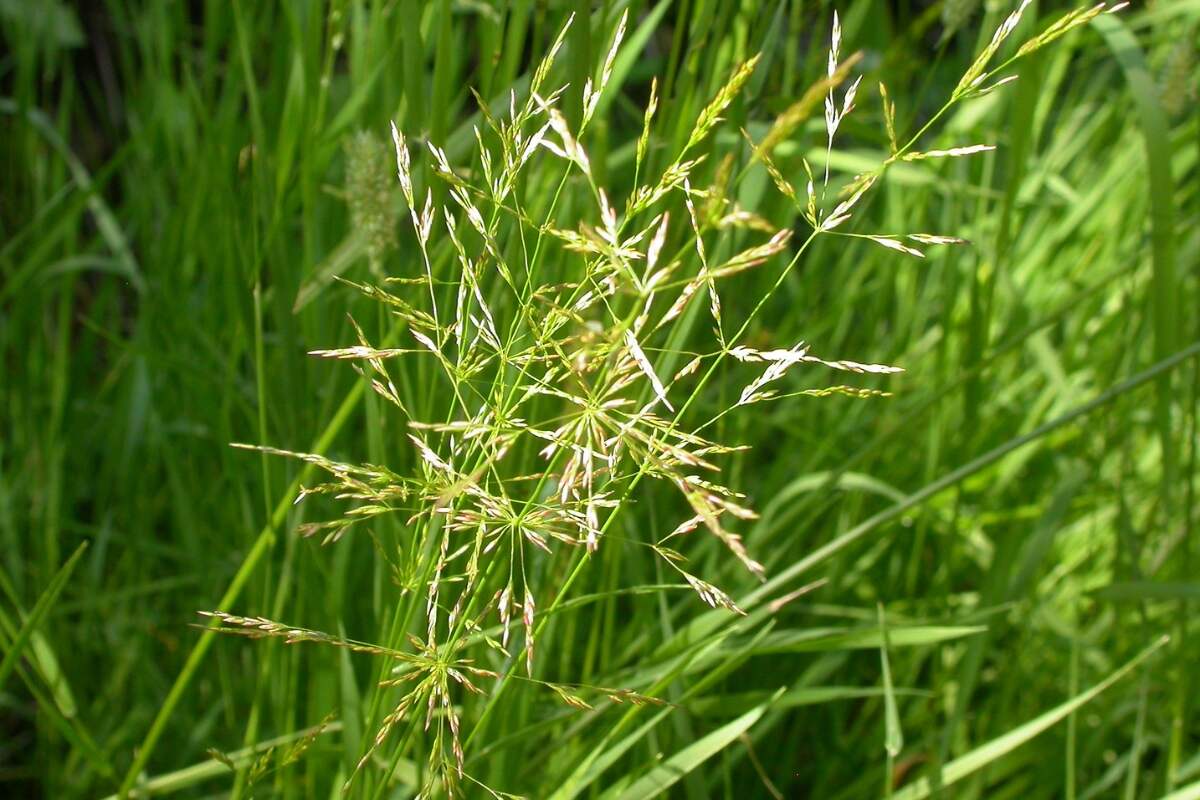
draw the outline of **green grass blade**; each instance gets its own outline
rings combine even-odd
[[[124,232],[110,207],[94,186],[91,174],[83,163],[56,129],[52,121],[38,109],[21,109],[11,98],[3,97],[0,101],[0,113],[23,115],[30,125],[37,130],[66,163],[76,186],[87,199],[87,205],[94,218],[98,230],[116,259],[116,270],[130,280],[140,293],[146,291],[146,282]],[[0,291],[0,299],[6,299],[9,293],[15,290],[15,284],[6,280],[5,285]]]
[[[771,705],[774,699],[784,692],[781,688],[770,701],[761,704],[738,718],[679,751],[636,781],[619,795],[620,800],[648,800],[661,794],[739,737],[756,723]]]
[[[1142,677],[1133,740],[1130,753],[1124,795],[1125,800],[1136,800],[1138,793],[1138,786],[1140,774],[1142,752],[1145,744],[1145,736],[1148,684],[1148,674],[1144,673]]]
[[[744,606],[760,599],[866,535],[879,526],[896,518],[909,509],[915,507],[996,462],[1010,453],[1105,406],[1126,393],[1166,373],[1200,353],[1200,342],[1196,342],[1103,392],[1092,400],[1053,420],[1046,422],[1028,433],[1014,438],[980,456],[912,494],[904,501],[876,514],[783,570],[742,600]]]
[[[590,753],[580,760],[551,796],[551,800],[572,800],[590,786],[606,770],[659,725],[674,709],[669,707],[659,711],[649,720],[630,734],[610,746],[609,742],[629,724],[637,713],[636,707],[628,710],[621,720]],[[693,652],[676,659],[673,668],[655,680],[654,691],[667,686],[685,672],[693,660],[700,661],[720,647],[725,634],[719,634],[709,638]],[[698,695],[725,677],[749,658],[759,636],[738,652],[721,660],[719,666],[709,671],[704,678],[689,688],[688,695]]]
[[[1163,796],[1160,800],[1200,800],[1200,781],[1197,781]]]
[[[322,736],[342,731],[341,722],[333,722],[327,725],[318,726],[269,739],[248,747],[224,754],[229,763],[212,759],[147,779],[138,786],[138,797],[162,796],[185,790],[222,776],[232,776],[230,764],[236,769],[248,768],[257,757],[269,750],[316,736]],[[415,765],[407,764],[407,770],[401,772],[401,780],[414,777],[416,772]],[[104,800],[118,800],[119,794],[108,795]]]
[[[609,82],[597,105],[596,115],[601,118],[605,117],[610,107],[620,92],[632,69],[642,57],[647,44],[660,25],[665,14],[672,4],[672,0],[659,0],[658,4],[644,17],[623,43],[614,61],[612,72]]]
[[[1137,119],[1143,135],[1147,167],[1153,273],[1151,287],[1155,358],[1160,360],[1177,348],[1179,339],[1179,282],[1176,274],[1175,253],[1175,234],[1176,216],[1174,182],[1172,177],[1170,131],[1157,82],[1148,69],[1143,51],[1124,21],[1112,15],[1102,15],[1091,22],[1105,39],[1125,74],[1137,112]],[[1158,378],[1157,422],[1163,455],[1162,492],[1167,514],[1171,513],[1176,479],[1176,438],[1171,429],[1171,408],[1173,401],[1172,374],[1166,372]]]
[[[77,563],[87,548],[88,542],[83,541],[55,575],[38,599],[28,615],[5,650],[4,658],[0,662],[0,687],[3,687],[10,673],[16,666],[20,657],[36,631],[54,604],[70,577]]]
[[[888,653],[890,642],[883,605],[879,604],[880,655],[885,704],[885,750],[890,760],[895,758],[902,751],[904,741],[896,702]],[[887,784],[890,786],[890,776]]]
[[[773,710],[796,708],[835,702],[871,698],[882,698],[885,694],[884,690],[876,687],[838,686],[798,686],[787,691],[773,703]],[[727,692],[701,697],[687,704],[688,711],[699,716],[730,716],[742,713],[767,699],[772,693],[765,691]],[[894,696],[926,696],[927,693],[914,690],[893,688]]]
[[[1167,600],[1191,600],[1200,599],[1200,583],[1176,582],[1132,581],[1130,582],[1116,582],[1095,591],[1094,596],[1101,599],[1116,601]]]
[[[117,794],[125,796],[132,790],[155,748],[172,714],[215,640],[217,633],[214,624],[204,630],[194,645],[149,728]],[[303,483],[316,469],[306,464],[278,502],[271,517],[243,558],[240,567],[218,603],[220,609],[230,608],[237,599],[262,558],[269,552],[275,541],[275,532],[282,524]],[[324,452],[330,445],[362,397],[365,387],[364,381],[356,381],[323,432],[314,443],[311,452]]]
[[[982,633],[987,628],[982,626],[907,626],[890,628],[885,639],[883,631],[878,628],[846,629],[806,629],[790,631],[781,631],[766,636],[756,649],[756,653],[793,652],[817,652],[865,649],[875,650],[884,647],[910,647],[936,644]]]
[[[1168,637],[1163,637],[1095,686],[1036,718],[946,764],[942,769],[939,783],[943,786],[950,786],[1006,755],[1037,736],[1092,700],[1125,676],[1167,643]],[[922,800],[931,794],[931,783],[929,778],[923,778],[897,792],[894,796],[897,800]]]

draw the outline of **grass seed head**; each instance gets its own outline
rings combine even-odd
[[[372,272],[381,274],[383,258],[396,246],[397,211],[392,184],[388,176],[390,155],[386,143],[371,131],[361,131],[349,137],[344,145],[346,160],[345,195],[350,210],[352,226],[363,238]]]

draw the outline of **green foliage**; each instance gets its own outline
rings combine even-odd
[[[417,795],[568,797],[1197,797],[1200,760],[1195,674],[1197,411],[1200,382],[1197,156],[1196,2],[1156,2],[1112,14],[1062,3],[843,4],[792,2],[240,2],[184,3],[0,3],[0,416],[0,795],[285,797]],[[567,431],[581,399],[598,435]],[[600,412],[587,404],[604,390],[629,404]]]

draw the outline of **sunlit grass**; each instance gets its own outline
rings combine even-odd
[[[1195,236],[1178,223],[1195,215],[1196,119],[1186,102],[1197,11],[1188,3],[1100,13],[954,2],[906,16],[869,3],[761,5],[694,4],[304,5],[107,6],[90,15],[2,12],[0,130],[8,147],[0,251],[5,433],[0,438],[0,539],[4,544],[0,677],[7,739],[0,776],[15,793],[97,797],[116,792],[304,796],[504,792],[533,797],[929,796],[1158,797],[1200,781],[1192,692],[1197,354]],[[205,608],[227,629],[266,641],[220,641]]]

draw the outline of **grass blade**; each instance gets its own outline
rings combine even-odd
[[[664,762],[639,779],[619,795],[620,800],[647,800],[658,796],[751,728],[762,716],[776,698],[784,692],[781,688],[770,701],[763,703],[738,718],[679,751]]]
[[[3,659],[0,663],[0,688],[3,687],[10,673],[16,666],[23,651],[32,638],[36,630],[53,606],[88,544],[85,540],[61,567],[37,601],[7,648]]]
[[[1129,582],[1115,582],[1098,590],[1093,594],[1098,598],[1115,601],[1170,600],[1191,600],[1200,599],[1200,583],[1141,581],[1131,581]]]
[[[878,606],[879,628],[881,640],[880,653],[882,676],[884,691],[885,717],[885,751],[887,755],[887,773],[885,779],[886,793],[890,796],[892,792],[892,777],[894,760],[902,751],[904,742],[892,678],[888,654],[889,640],[884,608],[881,602]]]
[[[1200,800],[1200,781],[1190,784],[1175,791],[1163,796],[1160,800]]]
[[[1176,216],[1174,186],[1171,170],[1171,150],[1169,126],[1161,101],[1157,82],[1148,69],[1143,52],[1128,26],[1120,19],[1111,15],[1102,15],[1091,22],[1105,39],[1125,74],[1138,113],[1137,118],[1143,134],[1146,158],[1150,209],[1153,268],[1151,287],[1155,359],[1161,359],[1177,348],[1179,287],[1175,262],[1175,232]],[[1162,493],[1167,514],[1172,512],[1175,477],[1175,438],[1171,432],[1172,374],[1166,372],[1158,378],[1157,422],[1163,455]]]
[[[948,763],[942,770],[939,782],[940,786],[949,786],[979,770],[1011,752],[1062,720],[1120,680],[1168,642],[1168,637],[1162,637],[1108,677],[1088,690],[1036,718]],[[898,800],[921,800],[930,796],[932,787],[929,778],[923,778],[905,787],[893,796]]]
[[[904,501],[876,514],[782,571],[742,601],[743,607],[756,601],[863,537],[877,527],[900,516],[903,512],[918,505],[996,462],[1010,453],[1101,408],[1122,395],[1158,377],[1200,353],[1200,341],[1194,343],[1103,392],[1092,400],[1055,419],[1041,425],[1028,433],[1014,438],[976,458],[911,495]]]
[[[889,629],[886,633],[880,628],[842,629],[821,628],[784,631],[768,635],[757,649],[755,653],[792,652],[821,652],[828,651],[920,646],[936,644],[982,633],[987,629],[982,626],[907,626]]]

